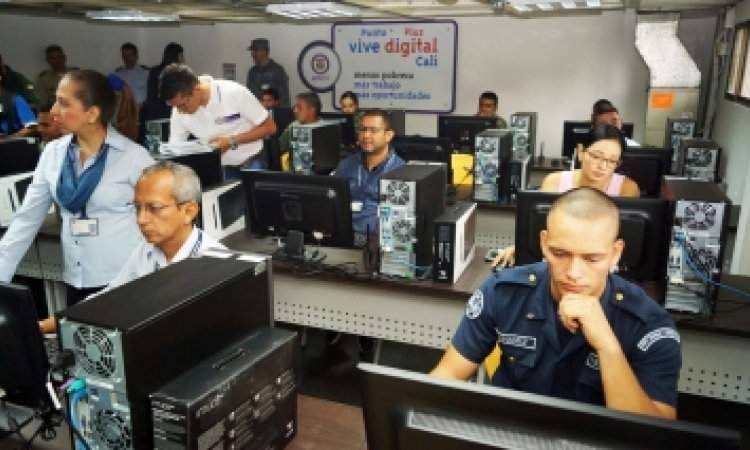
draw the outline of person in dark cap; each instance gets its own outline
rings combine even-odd
[[[254,61],[255,65],[249,69],[247,77],[247,86],[256,98],[262,98],[263,91],[270,89],[275,89],[279,95],[279,106],[286,107],[291,107],[288,82],[288,77],[283,67],[269,57],[270,48],[268,39],[260,38],[253,40],[248,48]]]
[[[622,132],[623,122],[618,110],[608,99],[600,99],[595,102],[592,107],[591,124],[592,128],[601,123],[605,123],[613,126]],[[629,138],[625,137],[627,147],[640,146],[639,143]]]

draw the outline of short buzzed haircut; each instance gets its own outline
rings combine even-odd
[[[604,217],[609,218],[614,225],[613,240],[617,238],[619,231],[620,218],[618,208],[609,196],[596,189],[587,187],[580,187],[566,192],[559,197],[555,201],[552,206],[547,217],[547,227],[549,230],[551,218],[555,213],[563,212],[568,215],[574,218],[587,220],[598,219]]]
[[[481,103],[481,100],[486,99],[492,100],[495,105],[499,104],[498,103],[498,97],[496,93],[491,91],[488,91],[481,94],[479,100]]]
[[[121,51],[126,50],[132,50],[137,56],[138,52],[138,49],[134,44],[130,42],[127,42],[121,45]]]
[[[272,97],[274,101],[278,101],[279,99],[279,95],[277,90],[273,88],[269,88],[262,91],[262,96],[268,95],[268,96]]]
[[[322,108],[322,104],[320,98],[317,93],[311,92],[304,92],[306,93],[301,93],[297,95],[297,99],[298,98],[306,103],[309,107],[314,108],[316,117],[318,117]]]
[[[376,109],[367,110],[362,116],[362,118],[367,117],[381,117],[385,131],[392,130],[391,118],[390,114],[386,111],[381,109],[375,108]]]
[[[59,45],[53,44],[54,45],[49,45],[45,50],[45,54],[49,55],[50,53],[57,52],[64,53],[63,49]]]
[[[200,205],[202,191],[200,181],[198,177],[192,168],[167,160],[160,160],[146,168],[145,167],[139,180],[148,175],[161,172],[169,172],[174,176],[175,180],[172,192],[172,196],[178,204],[194,201]]]

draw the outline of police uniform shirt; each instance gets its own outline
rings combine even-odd
[[[134,93],[137,103],[141,104],[146,100],[147,92],[147,84],[149,72],[149,68],[143,65],[136,64],[133,68],[128,69],[124,66],[120,67],[115,71],[118,76],[124,80]]]
[[[11,94],[13,99],[12,102],[15,110],[18,123],[9,123],[8,119],[9,115],[3,110],[4,106],[0,103],[0,133],[8,135],[14,134],[26,127],[37,125],[36,117],[30,107],[21,95]]]
[[[465,314],[453,339],[453,346],[463,357],[477,364],[481,363],[497,343],[502,350],[501,363],[492,380],[492,385],[533,393],[574,400],[600,405],[606,405],[597,354],[587,342],[582,331],[572,334],[565,347],[561,347],[557,323],[559,321],[550,289],[550,275],[545,262],[499,271],[487,280],[469,300]],[[675,407],[677,400],[677,384],[681,363],[680,337],[670,316],[639,287],[615,275],[610,275],[601,301],[603,310],[630,366],[644,391],[652,399]]]
[[[217,249],[226,250],[226,247],[202,231],[194,227],[188,238],[173,257],[171,262],[167,262],[165,254],[159,247],[144,241],[133,249],[128,260],[114,279],[109,283],[105,289],[87,298],[88,299],[106,292],[154,272],[169,265],[197,255],[208,249]]]
[[[177,142],[186,141],[189,135],[193,134],[202,141],[207,142],[216,137],[223,137],[236,136],[246,132],[260,125],[269,118],[269,113],[249,90],[243,86],[233,81],[217,79],[205,75],[198,78],[202,81],[209,81],[211,92],[209,101],[205,107],[201,106],[192,114],[185,114],[178,112],[176,108],[172,108],[170,124],[170,142]],[[235,150],[229,149],[221,155],[222,166],[240,166],[250,158],[258,154],[262,149],[264,141],[260,140],[242,144]]]
[[[78,69],[75,67],[69,67],[64,71],[66,72],[58,73],[50,69],[46,70],[39,74],[36,85],[37,95],[42,105],[49,103],[54,103],[56,96],[56,90],[59,83],[63,76],[69,72]]]
[[[247,88],[258,98],[262,98],[262,91],[272,88],[276,90],[279,96],[279,106],[286,107],[291,107],[288,84],[288,76],[282,66],[271,59],[268,63],[262,66],[257,64],[249,69],[247,77]]]
[[[361,152],[350,156],[339,162],[334,172],[335,176],[349,179],[351,202],[359,204],[357,208],[352,207],[352,225],[355,233],[368,233],[373,234],[377,232],[378,183],[381,177],[385,174],[405,164],[403,160],[391,149],[385,161],[371,171],[367,169],[364,156]]]

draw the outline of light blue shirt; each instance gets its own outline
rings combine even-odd
[[[125,205],[134,198],[134,187],[144,168],[154,163],[144,148],[121,135],[110,126],[104,142],[110,146],[102,178],[86,205],[86,213],[89,218],[98,220],[98,236],[76,237],[71,235],[71,220],[80,216],[61,207],[62,224],[61,239],[64,262],[64,281],[75,288],[97,287],[106,285],[117,276],[133,249],[144,240],[136,223],[135,216]],[[0,281],[9,281],[13,275],[17,265],[28,249],[44,220],[53,201],[59,204],[56,192],[59,176],[73,136],[68,135],[47,144],[36,169],[20,210],[15,214],[7,231],[0,242]],[[84,169],[93,163],[96,158],[87,159]]]
[[[115,72],[117,76],[123,79],[133,92],[136,98],[136,102],[140,104],[146,100],[147,90],[147,83],[149,72],[149,68],[140,64],[136,64],[133,68],[129,69],[124,66],[119,67]]]

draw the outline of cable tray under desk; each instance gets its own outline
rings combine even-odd
[[[750,359],[748,359],[748,345],[750,339],[688,330],[679,329],[681,338],[683,362],[677,389],[681,392],[745,404],[750,404]]]
[[[484,247],[492,249],[501,249],[515,244],[515,236],[511,235],[503,235],[477,232],[475,236],[475,243],[477,247]]]
[[[465,301],[456,298],[442,297],[434,292],[415,288],[413,292],[404,291],[396,286],[392,289],[374,284],[370,287],[359,283],[353,284],[328,280],[299,278],[276,272],[274,276],[275,320],[290,323],[407,343],[431,348],[444,349],[448,346],[461,319],[465,308]]]

